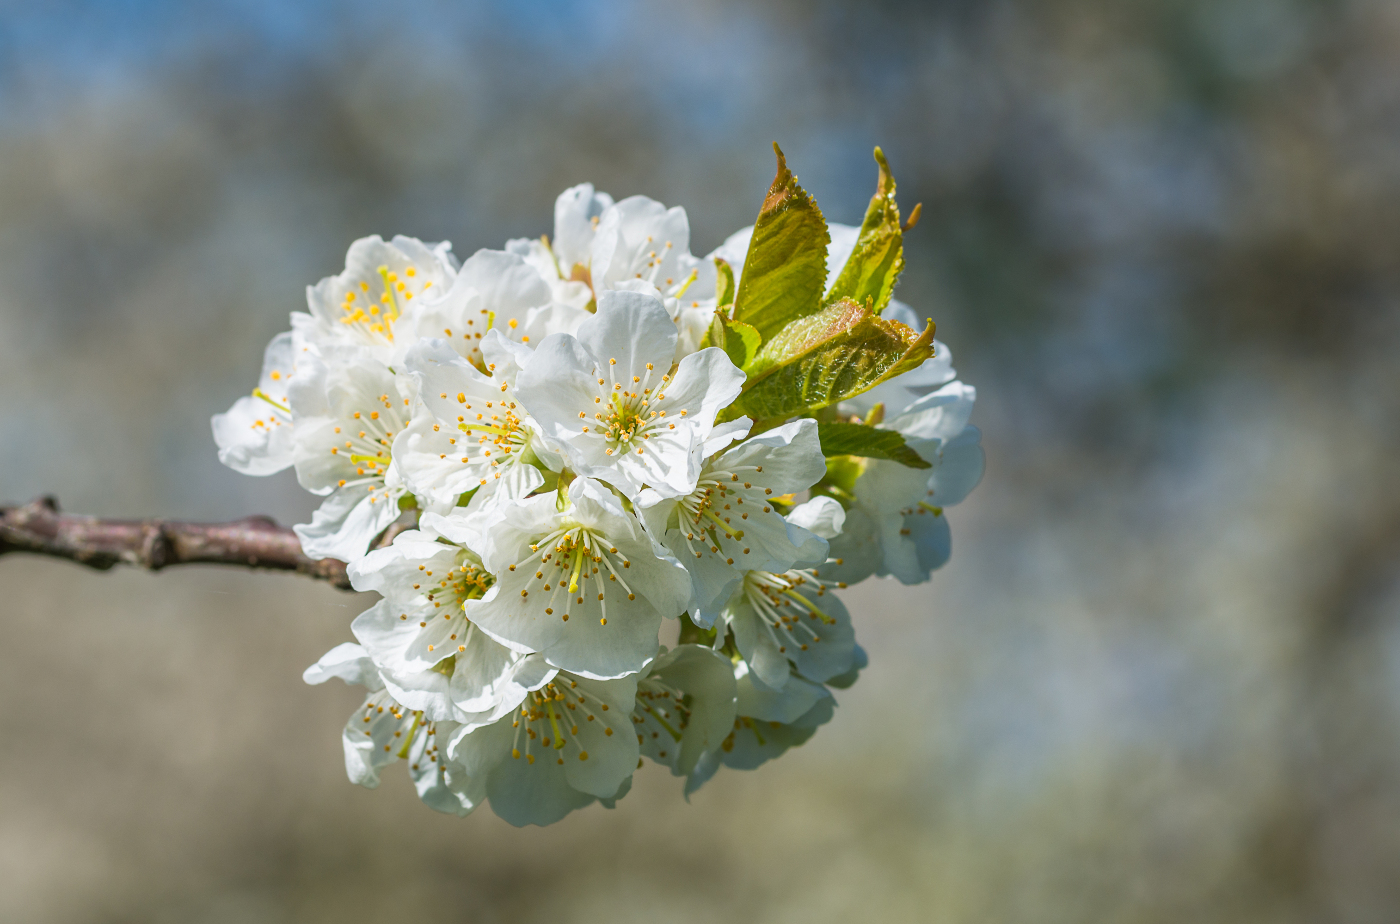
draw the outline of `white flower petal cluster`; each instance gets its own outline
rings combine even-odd
[[[348,720],[343,737],[349,779],[374,788],[387,765],[403,760],[422,800],[438,811],[465,816],[483,802],[512,824],[549,824],[596,800],[611,808],[648,758],[684,778],[687,796],[723,766],[748,770],[804,741],[833,716],[832,688],[849,687],[866,661],[837,590],[876,573],[918,583],[946,560],[951,544],[943,509],[965,498],[982,476],[979,432],[967,424],[976,392],[956,379],[946,347],[924,364],[834,408],[827,417],[755,422],[729,411],[747,378],[722,348],[702,348],[716,308],[717,255],[741,277],[750,228],[704,259],[690,254],[687,214],[641,196],[616,201],[585,183],[558,197],[552,239],[518,240],[459,262],[448,244],[370,237],[351,245],[343,272],[307,288],[307,306],[268,347],[257,388],[212,421],[221,461],[244,474],[267,475],[293,466],[301,486],[325,499],[309,523],[295,527],[307,555],[344,560],[354,588],[381,596],[349,626],[356,641],[334,648],[304,674],[310,684],[337,677],[366,689],[366,701]],[[819,419],[861,422],[898,432],[930,467],[845,456],[843,481],[827,469]],[[856,247],[857,229],[831,225],[832,279]],[[669,649],[660,642],[665,621],[680,619],[680,643]],[[920,327],[912,310],[893,302],[884,314]]]

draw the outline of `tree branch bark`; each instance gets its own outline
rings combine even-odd
[[[154,571],[180,564],[222,564],[300,573],[347,590],[351,589],[344,562],[334,559],[312,560],[302,553],[296,533],[265,516],[252,516],[226,523],[207,524],[146,520],[115,520],[60,514],[55,498],[43,497],[19,507],[0,507],[0,553],[25,552],[67,559],[101,571],[123,563]],[[375,545],[385,545],[407,525],[394,524]]]

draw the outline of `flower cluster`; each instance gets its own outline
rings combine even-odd
[[[295,527],[307,555],[345,560],[353,586],[382,596],[349,626],[356,641],[336,646],[304,675],[313,684],[338,676],[369,691],[342,734],[350,780],[374,788],[385,765],[403,759],[423,801],[436,810],[464,815],[486,800],[509,823],[546,825],[595,800],[611,807],[647,758],[670,768],[690,793],[723,766],[750,769],[808,739],[834,713],[831,689],[849,686],[866,662],[837,589],[878,574],[917,584],[949,558],[947,507],[963,499],[982,476],[978,430],[967,425],[976,392],[956,380],[948,352],[909,308],[890,297],[902,263],[902,232],[892,179],[879,150],[880,184],[861,227],[829,226],[783,162],[757,221],[703,259],[690,254],[686,212],[638,196],[617,202],[585,183],[557,199],[552,236],[480,251],[460,264],[447,244],[369,237],[351,245],[343,272],[307,289],[308,310],[269,345],[259,386],[212,422],[223,463],[256,476],[294,467],[301,485],[325,498],[310,523]],[[678,645],[659,644],[664,621],[679,620]]]

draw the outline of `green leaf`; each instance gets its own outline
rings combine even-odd
[[[881,319],[868,308],[847,299],[825,308],[817,314],[791,322],[779,334],[766,342],[745,369],[748,376],[741,397],[723,413],[726,420],[746,414],[758,421],[810,413],[867,391],[886,379],[914,368],[933,354],[933,324],[920,334],[900,322]]]
[[[931,464],[925,460],[912,448],[907,445],[903,436],[897,431],[880,429],[862,424],[838,422],[819,424],[818,430],[823,454],[829,456],[841,456],[848,455],[895,461],[912,468],[930,468]]]
[[[868,207],[855,248],[826,297],[828,305],[844,297],[861,304],[869,304],[878,315],[888,303],[903,266],[902,249],[902,234],[899,211],[895,201],[896,185],[881,148],[875,147],[874,155],[879,167],[877,190]]]
[[[820,310],[826,279],[826,257],[829,234],[823,217],[814,199],[800,187],[786,164],[784,156],[775,143],[778,167],[777,174],[758,216],[736,296],[733,318],[753,326],[766,342],[793,321],[810,315]]]

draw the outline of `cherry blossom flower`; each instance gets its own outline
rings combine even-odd
[[[551,288],[536,268],[516,254],[503,251],[481,250],[468,259],[456,274],[450,285],[415,304],[415,310],[399,323],[400,341],[410,347],[416,341],[440,338],[451,344],[452,349],[478,368],[485,368],[480,345],[489,331],[494,330],[509,340],[528,345],[538,344],[548,333],[573,332],[590,314],[582,308],[556,302]]]
[[[433,526],[444,525],[449,533],[452,525],[430,515],[421,529],[402,532],[389,547],[370,552],[347,569],[356,589],[379,592],[385,598],[358,616],[350,627],[380,672],[384,684],[396,701],[434,720],[449,720],[464,724],[485,724],[514,708],[525,692],[517,669],[523,656],[505,647],[476,628],[469,616],[495,581],[472,550],[446,540]]]
[[[820,682],[849,670],[854,657],[854,632],[848,611],[836,595],[829,592],[837,583],[818,577],[816,572],[828,557],[827,541],[821,541],[813,557],[781,572],[749,570],[719,615],[717,627],[732,631],[735,644],[758,681],[778,690],[794,669],[808,679]],[[845,518],[838,502],[822,496],[796,508],[788,517],[815,533],[838,534]]]
[[[294,372],[297,350],[292,332],[283,332],[272,339],[265,351],[263,368],[259,383],[250,396],[240,397],[229,410],[212,418],[213,435],[219,450],[219,461],[242,474],[261,476],[275,473],[293,465],[292,420],[287,388]]]
[[[831,719],[836,705],[833,696],[821,685],[794,674],[776,690],[756,681],[748,665],[739,660],[734,666],[736,685],[736,717],[729,732],[716,747],[706,750],[690,773],[685,788],[687,797],[708,781],[721,766],[744,770],[753,769],[810,739],[818,727]]]
[[[966,423],[975,400],[975,388],[954,381],[914,401],[903,412],[879,425],[903,433],[907,444],[933,465],[931,469],[916,469],[883,459],[868,459],[854,486],[855,502],[877,533],[881,557],[875,573],[892,576],[909,585],[927,580],[931,571],[945,563],[951,552],[951,535],[943,508],[960,503],[982,478],[985,457],[980,444],[980,431]]]
[[[688,643],[659,655],[639,677],[634,708],[631,717],[642,755],[671,768],[673,775],[684,776],[690,774],[706,751],[716,748],[728,733],[735,716],[736,691],[732,663],[713,649]]]
[[[409,408],[408,383],[396,376],[364,350],[338,352],[331,366],[320,357],[303,355],[289,393],[293,419],[293,453],[299,483],[314,494],[328,495],[309,523],[295,527],[306,554],[314,558],[332,557],[351,562],[364,554],[370,542],[400,515],[399,500],[407,494],[400,475],[392,465],[391,449],[394,438],[406,426]]]
[[[690,572],[694,587],[688,611],[701,627],[708,628],[719,606],[729,598],[747,570],[785,571],[799,560],[825,557],[825,544],[809,531],[787,520],[772,505],[772,499],[807,489],[823,476],[825,467],[814,419],[796,420],[755,437],[707,461],[692,492],[678,497],[663,497],[649,488],[637,497],[638,512],[649,529]]]
[[[606,481],[634,500],[645,486],[662,496],[676,496],[692,492],[699,476],[704,447],[712,432],[716,414],[738,396],[744,377],[720,348],[711,348],[685,357],[673,371],[671,363],[678,334],[658,299],[637,292],[604,292],[595,315],[580,326],[577,337],[561,334],[548,337],[524,364],[515,387],[522,404],[578,474]]]
[[[583,477],[568,485],[566,497],[554,491],[501,507],[485,533],[481,557],[486,569],[495,575],[495,585],[471,615],[476,626],[512,650],[540,653],[551,665],[594,679],[616,678],[639,671],[655,656],[660,620],[681,614],[691,594],[689,579],[683,567],[652,542],[639,523],[602,484]]]
[[[639,747],[631,727],[637,687],[636,674],[604,682],[551,669],[545,671],[508,715],[489,725],[459,728],[449,741],[448,754],[474,780],[479,780],[495,814],[514,825],[548,825],[597,799],[609,801],[624,795],[639,760]],[[531,656],[525,661],[543,666],[540,656]]]
[[[339,347],[362,347],[386,365],[392,362],[396,352],[396,332],[425,300],[450,285],[458,269],[448,243],[426,244],[413,238],[397,236],[387,243],[376,235],[355,241],[348,250],[345,271],[307,288],[308,313],[293,313],[293,328],[315,349],[324,353]]]
[[[306,683],[318,684],[337,676],[349,683],[366,686],[371,690],[363,705],[348,719],[342,737],[347,774],[351,782],[373,789],[378,787],[382,768],[404,759],[421,800],[436,811],[463,816],[471,812],[484,798],[484,781],[470,776],[464,768],[447,758],[444,744],[457,730],[456,723],[435,721],[396,702],[384,687],[370,659],[359,645],[343,644],[330,651],[304,673]]]
[[[527,416],[513,389],[521,350],[528,356],[528,348],[505,340],[498,330],[491,330],[481,344],[486,372],[480,371],[441,339],[419,342],[408,353],[402,365],[415,384],[420,403],[410,422],[394,440],[393,455],[408,488],[434,509],[450,509],[466,493],[478,490],[483,498],[497,494],[504,499],[522,498],[543,485],[545,465],[558,470],[558,456],[544,444],[538,426]]]

